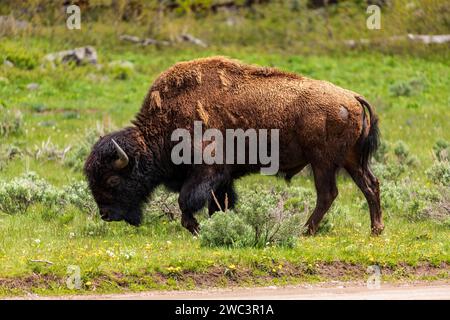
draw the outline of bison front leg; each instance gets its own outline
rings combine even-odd
[[[333,166],[331,168],[312,166],[313,171],[317,196],[316,206],[312,214],[308,220],[305,226],[307,229],[307,234],[311,235],[315,234],[323,217],[330,207],[337,196],[338,192],[336,184],[336,174],[337,168]]]
[[[197,174],[193,174],[183,185],[180,192],[178,201],[182,214],[181,222],[183,226],[195,235],[199,233],[199,225],[194,215],[197,212],[203,208],[207,202],[209,203],[211,196],[211,191],[216,189],[219,184],[220,186],[221,179],[220,175],[207,175],[204,173],[198,172]]]

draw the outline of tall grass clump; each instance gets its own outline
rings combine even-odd
[[[16,135],[22,133],[23,129],[23,117],[21,112],[17,110],[13,110],[5,107],[0,103],[0,137],[7,137],[11,135]]]
[[[30,50],[30,48],[21,46],[13,42],[7,41],[2,41],[0,44],[0,63],[6,60],[12,63],[15,67],[27,70],[31,70],[38,66],[40,57],[35,50]]]

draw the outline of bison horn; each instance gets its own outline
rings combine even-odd
[[[124,168],[128,165],[129,161],[129,159],[127,155],[124,150],[120,147],[114,139],[111,139],[116,148],[117,154],[119,158],[114,162],[114,166],[116,169],[120,169]]]

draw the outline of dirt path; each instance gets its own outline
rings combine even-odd
[[[23,297],[21,299],[84,299],[103,300],[107,299],[146,300],[163,300],[168,299],[175,300],[188,299],[249,300],[272,300],[283,299],[287,300],[316,299],[395,299],[441,299],[450,300],[450,282],[435,282],[429,283],[389,284],[381,284],[380,288],[369,289],[366,285],[358,284],[337,283],[333,285],[326,284],[277,287],[247,288],[219,289],[212,289],[189,291],[159,291],[121,294],[48,297],[31,296]]]

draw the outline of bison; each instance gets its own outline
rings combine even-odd
[[[171,151],[176,143],[170,138],[174,130],[182,128],[193,132],[193,122],[200,121],[207,127],[223,131],[229,128],[279,129],[279,173],[289,180],[309,164],[313,173],[317,197],[316,207],[305,225],[309,234],[315,233],[323,217],[338,194],[336,176],[339,168],[345,168],[364,195],[369,205],[372,234],[380,234],[384,228],[380,203],[379,182],[370,169],[369,162],[379,143],[378,119],[371,105],[359,94],[339,87],[329,82],[316,80],[273,68],[249,65],[223,57],[212,57],[177,63],[164,72],[155,80],[131,126],[100,138],[95,144],[85,163],[84,171],[92,194],[99,208],[101,218],[106,221],[125,221],[138,227],[142,219],[142,207],[157,185],[163,185],[179,194],[178,202],[182,213],[181,224],[195,235],[200,228],[194,215],[207,204],[210,214],[224,207],[226,201],[231,209],[237,201],[233,183],[239,177],[259,170],[263,164],[175,164],[171,158]]]

